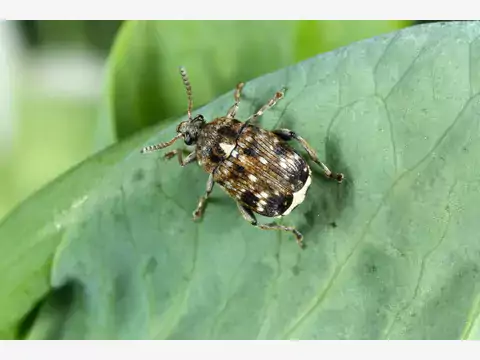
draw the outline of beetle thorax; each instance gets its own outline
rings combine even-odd
[[[219,164],[230,156],[236,145],[237,139],[242,129],[244,124],[238,120],[222,117],[224,118],[218,118],[209,123],[206,123],[199,134],[196,149],[198,162],[207,172],[212,173]]]

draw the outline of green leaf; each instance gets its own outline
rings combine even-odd
[[[236,83],[249,80],[271,71],[277,70],[314,55],[371,36],[401,28],[410,22],[403,21],[226,21],[128,21],[122,27],[109,60],[109,99],[116,135],[122,139],[138,130],[168,118],[182,115],[185,110],[185,94],[182,82],[178,82],[178,69],[180,65],[186,66],[192,78],[196,79],[194,86],[196,105],[201,105],[230,90]]]
[[[162,161],[162,153],[140,154],[141,146],[171,139],[179,120],[163,123],[117,145],[92,158],[28,200],[0,225],[0,252],[5,255],[0,264],[1,309],[0,330],[2,337],[24,336],[28,338],[227,339],[478,339],[480,334],[478,315],[480,311],[479,278],[480,252],[478,210],[480,199],[480,125],[480,25],[476,22],[459,22],[414,27],[354,44],[247,82],[237,117],[244,120],[285,84],[288,90],[285,98],[260,118],[264,128],[289,127],[305,137],[331,169],[344,172],[347,180],[341,185],[323,178],[317,166],[308,199],[281,223],[295,226],[305,235],[306,249],[301,251],[290,234],[256,229],[241,218],[234,202],[216,186],[202,222],[194,223],[190,216],[205,188],[207,175],[195,164],[182,168],[174,161]],[[196,112],[210,119],[224,114],[232,103],[234,89]],[[27,317],[20,321],[39,299],[44,298]],[[193,74],[190,79],[194,89],[199,81]]]

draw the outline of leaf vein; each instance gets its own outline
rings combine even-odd
[[[421,284],[424,274],[427,260],[431,257],[436,250],[442,245],[446,237],[449,228],[451,223],[451,212],[447,209],[447,219],[446,224],[444,230],[441,235],[440,238],[434,246],[424,254],[421,261],[419,274],[417,280],[417,282],[410,300],[407,304],[396,313],[391,324],[387,328],[385,332],[385,338],[388,340],[395,324],[401,318],[400,314],[404,313],[410,308],[417,297],[419,293]],[[451,186],[447,196],[447,206],[449,202],[454,189],[457,185],[457,181],[455,181],[452,186]]]
[[[456,124],[467,107],[473,100],[474,97],[467,101],[454,119],[452,123],[439,138],[430,151],[413,166],[404,172],[395,180],[390,188],[386,192],[369,221],[367,223],[359,238],[353,247],[352,251],[348,254],[343,263],[336,268],[332,276],[326,286],[307,308],[303,313],[287,330],[283,338],[287,338],[301,326],[312,312],[322,304],[335,282],[357,250],[367,235],[371,225],[380,212],[390,194],[400,182],[404,178],[425,162],[437,147],[441,144],[451,131]]]

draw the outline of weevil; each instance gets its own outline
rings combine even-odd
[[[188,119],[179,123],[176,129],[177,135],[167,142],[144,147],[140,153],[156,151],[170,146],[179,139],[183,138],[185,145],[195,147],[184,159],[182,155],[184,150],[178,149],[165,153],[164,158],[171,159],[177,155],[178,163],[183,167],[196,161],[209,175],[204,195],[200,197],[193,215],[194,220],[200,219],[203,215],[206,203],[216,183],[236,202],[239,210],[244,219],[257,228],[269,230],[279,230],[293,233],[299,246],[303,248],[303,235],[294,227],[280,225],[274,222],[267,224],[258,224],[254,213],[273,218],[280,218],[289,214],[304,200],[312,180],[312,172],[306,160],[287,142],[297,140],[313,161],[321,167],[326,177],[342,183],[344,174],[332,172],[318,157],[316,153],[306,140],[292,130],[283,128],[269,131],[256,125],[258,118],[267,110],[275,105],[284,95],[285,89],[276,92],[274,96],[254,114],[242,122],[236,118],[244,83],[238,83],[234,93],[234,102],[225,115],[207,123],[202,114],[192,117],[193,101],[192,88],[185,68],[180,67],[180,73],[186,90],[188,105],[187,111]]]

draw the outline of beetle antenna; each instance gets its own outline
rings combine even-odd
[[[187,93],[188,103],[188,109],[187,111],[189,120],[192,120],[191,113],[193,106],[192,88],[185,68],[183,66],[181,67],[180,68],[180,73]]]
[[[183,136],[183,134],[179,133],[181,134],[176,135],[174,138],[167,142],[157,144],[144,147],[141,151],[141,153],[151,152],[159,150],[169,146],[173,144],[175,141]]]

